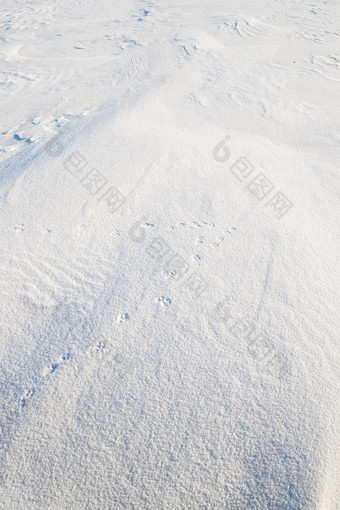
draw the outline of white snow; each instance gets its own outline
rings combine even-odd
[[[1,218],[0,273],[0,508],[5,510],[132,509],[340,510],[339,397],[339,301],[340,9],[339,0],[227,0],[124,0],[2,0],[0,48],[0,214]]]

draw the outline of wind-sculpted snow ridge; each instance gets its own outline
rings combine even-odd
[[[3,0],[1,8],[0,65],[1,116],[0,220],[0,508],[6,510],[127,509],[340,510],[339,449],[339,309],[338,302],[340,107],[340,6],[337,2],[222,0],[151,1],[65,0]]]

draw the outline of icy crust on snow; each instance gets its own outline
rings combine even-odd
[[[77,509],[302,509],[335,510],[339,508],[339,324],[338,299],[339,265],[340,5],[336,2],[200,0],[182,2],[148,1],[3,1],[1,10],[0,67],[1,114],[0,221],[1,234],[0,259],[0,507],[6,510]]]

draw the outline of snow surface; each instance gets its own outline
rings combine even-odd
[[[339,286],[340,0],[123,0],[2,0],[0,51],[1,127],[0,370],[0,507],[5,510],[108,509],[304,509],[333,510],[340,508],[339,451]]]

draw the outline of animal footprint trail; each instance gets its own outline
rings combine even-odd
[[[68,353],[63,355],[54,363],[51,363],[46,367],[43,369],[42,374],[45,377],[49,375],[49,374],[53,374],[56,370],[65,364],[71,357],[71,355],[72,354]]]
[[[29,388],[24,394],[20,401],[20,407],[23,408],[28,404],[29,400],[33,397],[35,393],[35,389],[33,388]]]
[[[119,315],[118,316],[116,320],[117,324],[122,324],[130,320],[130,315],[126,312]]]
[[[159,302],[161,306],[166,308],[170,306],[172,302],[172,300],[171,299],[164,296],[160,296],[157,301]]]

